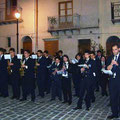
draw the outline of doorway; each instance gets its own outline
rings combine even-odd
[[[113,44],[118,44],[120,47],[120,41],[119,37],[115,36],[111,36],[107,39],[106,46],[107,56],[110,56],[112,53],[111,48]]]
[[[30,50],[31,54],[32,52],[32,40],[29,36],[25,36],[25,38],[24,36],[22,40],[23,42],[23,50]]]
[[[55,55],[56,53],[59,49],[58,45],[59,47],[59,43],[58,40],[54,40],[56,41],[46,41],[44,42],[45,50],[49,51],[50,56],[51,55]]]
[[[80,39],[78,42],[78,52],[81,52],[79,53],[84,54],[85,50],[90,50],[91,48],[90,42],[91,44],[90,39]]]

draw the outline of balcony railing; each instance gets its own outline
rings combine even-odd
[[[76,14],[72,16],[57,17],[57,16],[48,17],[48,31],[60,30],[69,29],[78,29],[80,26],[80,21],[79,23],[80,19],[80,15]]]
[[[60,30],[65,30],[69,29],[67,30],[75,29],[94,28],[99,27],[99,20],[95,15],[95,17],[90,15],[86,16],[88,15],[81,15],[81,16],[77,14],[76,14],[72,16],[58,17],[54,16],[50,17],[48,17],[48,31],[50,32]]]

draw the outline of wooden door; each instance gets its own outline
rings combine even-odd
[[[44,42],[45,50],[48,50],[50,55],[55,55],[56,53],[59,49],[58,45],[59,47],[59,43],[57,39],[56,41],[46,41]]]
[[[31,54],[32,52],[32,42],[23,42],[23,49],[26,50],[30,50]]]
[[[79,40],[78,48],[78,52],[82,53],[83,55],[85,51],[86,50],[90,50],[90,39],[82,39],[84,40]]]

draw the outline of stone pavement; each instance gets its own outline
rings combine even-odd
[[[110,109],[107,105],[109,102],[109,97],[103,97],[98,93],[96,93],[96,103],[92,104],[90,111],[86,111],[85,109],[85,105],[83,105],[83,109],[82,110],[78,110],[76,111],[71,108],[74,108],[76,105],[78,97],[73,97],[73,101],[72,105],[68,106],[68,104],[64,104],[60,102],[56,99],[56,101],[50,101],[50,95],[45,95],[47,96],[43,99],[39,97],[36,99],[35,103],[31,102],[29,97],[28,100],[24,102],[20,102],[16,100],[12,100],[9,98],[0,98],[0,120],[106,120],[106,118],[110,113]],[[120,119],[115,119],[118,120]]]

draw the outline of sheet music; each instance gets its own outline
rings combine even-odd
[[[87,65],[85,64],[81,64],[77,66],[80,67],[87,68]]]
[[[11,55],[9,54],[5,54],[4,57],[6,60],[10,60],[11,59]]]
[[[63,74],[63,71],[59,70],[61,71],[57,71],[58,76],[59,75]]]
[[[17,54],[17,58],[21,60],[23,59],[23,55],[21,54]]]
[[[105,70],[104,68],[101,70],[104,74],[113,75],[112,71],[110,70]]]
[[[32,59],[37,59],[37,55],[32,55],[32,57],[31,55]]]
[[[74,64],[78,63],[78,60],[77,59],[73,59],[70,61]]]

